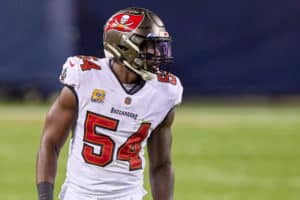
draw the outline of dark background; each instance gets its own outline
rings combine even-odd
[[[299,56],[300,48],[300,2],[295,0],[230,0],[226,1],[212,0],[195,1],[191,0],[181,1],[131,1],[127,0],[106,2],[97,0],[26,0],[9,0],[0,2],[0,36],[1,40],[0,55],[0,95],[12,95],[20,98],[22,93],[34,90],[46,97],[61,88],[58,78],[62,65],[67,57],[79,54],[103,57],[102,38],[102,31],[104,23],[114,13],[123,8],[133,6],[144,7],[152,10],[161,17],[173,39],[173,52],[175,59],[171,71],[180,77],[185,88],[184,95],[188,97],[197,97],[223,95],[236,95],[275,96],[300,95],[300,60]]]

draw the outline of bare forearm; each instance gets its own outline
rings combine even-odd
[[[153,200],[172,200],[173,198],[174,184],[174,172],[173,168],[171,164],[167,164],[162,166],[155,169],[150,170],[150,178]]]
[[[50,147],[47,148],[43,147],[45,148],[40,148],[40,149],[37,156],[36,178],[36,183],[46,182],[54,184],[56,173],[57,168],[57,164],[58,152],[54,149],[56,148]]]

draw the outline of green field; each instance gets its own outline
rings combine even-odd
[[[245,106],[207,105],[184,105],[178,108],[174,129],[173,158],[176,172],[175,195],[175,200],[286,200],[300,200],[300,106],[265,106],[249,105]],[[36,199],[35,177],[35,162],[44,116],[48,109],[48,105],[14,105],[0,104],[0,131],[1,137],[0,148],[0,200],[31,200]],[[66,157],[66,145],[59,160],[59,173],[57,178],[55,194],[57,194],[64,178]],[[145,199],[150,200],[150,194]],[[150,188],[147,180],[146,187]]]

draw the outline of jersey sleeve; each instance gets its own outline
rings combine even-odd
[[[175,87],[176,87],[175,90],[175,95],[174,93],[175,99],[174,105],[176,105],[174,106],[181,104],[182,100],[183,91],[183,87],[180,80],[179,79],[178,77],[177,79],[177,83]]]
[[[166,77],[160,78],[157,79],[155,86],[154,86],[157,92],[155,95],[157,100],[152,102],[153,106],[153,110],[158,108],[158,114],[155,121],[153,125],[155,130],[160,124],[161,124],[171,110],[175,107],[181,103],[182,99],[183,91],[183,87],[178,77],[172,74],[171,74]]]
[[[62,68],[61,75],[60,73],[59,79],[62,84],[70,86],[75,88],[79,88],[80,85],[79,74],[80,61],[79,58],[75,57],[68,57]]]
[[[168,101],[169,109],[171,109],[176,106],[180,104],[181,104],[183,92],[183,87],[180,80],[177,76],[173,75],[172,74],[172,78],[170,82],[164,85],[168,87],[163,89],[164,93],[166,93]]]

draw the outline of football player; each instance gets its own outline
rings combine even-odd
[[[171,54],[171,39],[161,19],[151,11],[143,8],[127,8],[115,13],[105,24],[103,37],[105,58],[82,56],[69,57],[63,66],[60,80],[64,86],[60,94],[51,107],[47,114],[37,158],[36,173],[36,178],[39,200],[53,200],[53,193],[59,153],[67,138],[70,130],[72,131],[72,137],[70,143],[66,178],[59,196],[60,200],[141,200],[146,193],[143,186],[143,172],[145,168],[144,148],[147,144],[149,159],[149,171],[152,195],[154,200],[169,200],[173,198],[174,174],[171,158],[172,130],[171,130],[175,114],[174,107],[181,103],[183,89],[178,77],[168,72],[166,67],[172,62],[173,58]]]

